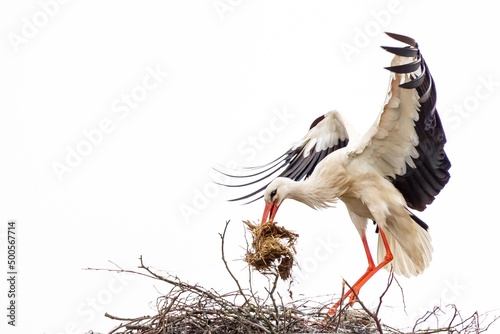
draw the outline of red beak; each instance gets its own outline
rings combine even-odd
[[[266,203],[266,204],[261,222],[261,224],[263,224],[268,221],[273,221],[279,207],[279,206],[273,202],[271,203]]]

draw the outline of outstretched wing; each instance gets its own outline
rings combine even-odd
[[[349,140],[347,131],[341,116],[337,111],[332,111],[319,117],[312,123],[308,132],[303,139],[278,158],[267,164],[257,167],[246,168],[244,173],[240,175],[236,175],[228,174],[218,170],[218,172],[232,178],[252,178],[250,182],[239,184],[220,184],[229,187],[244,187],[256,184],[260,185],[258,189],[244,196],[229,200],[234,201],[246,200],[250,203],[263,197],[263,192],[271,181],[277,177],[286,177],[298,181],[311,175],[316,165],[328,155],[333,152],[348,145]]]
[[[430,204],[447,183],[450,177],[449,170],[451,165],[444,150],[446,139],[440,119],[436,109],[436,90],[433,79],[416,43],[413,39],[400,35],[388,33],[389,36],[408,45],[404,47],[382,47],[395,55],[391,64],[387,69],[391,71],[391,80],[390,87],[384,108],[378,119],[362,139],[359,146],[348,155],[352,159],[363,159],[377,168],[384,176],[389,178],[395,186],[403,195],[410,208],[422,211]]]

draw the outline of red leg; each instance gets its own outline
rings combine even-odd
[[[362,239],[363,245],[364,247],[368,262],[368,267],[366,271],[358,280],[353,286],[353,290],[375,267],[375,264],[374,264],[365,234],[364,236],[363,234]],[[328,314],[331,315],[335,314],[336,311],[340,305],[341,301],[346,299],[352,294],[352,290],[349,289],[339,301],[329,310]],[[355,292],[358,293],[359,289]]]
[[[361,288],[376,272],[382,268],[387,264],[392,261],[393,257],[391,252],[385,235],[379,227],[379,233],[380,233],[385,247],[386,253],[384,259],[380,264],[375,267],[369,248],[367,243],[366,236],[362,237],[363,244],[367,255],[369,265],[367,270],[364,275],[360,277],[352,287],[353,290],[358,294]],[[342,300],[344,300],[350,296],[349,303],[353,303],[355,296],[352,292],[354,292],[350,288],[349,291],[344,294],[343,298],[336,303],[328,312],[329,316],[335,314]]]
[[[359,288],[361,288],[375,273],[393,260],[393,255],[388,244],[386,237],[384,233],[380,228],[379,230],[379,234],[380,232],[383,241],[386,252],[386,254],[384,258],[378,266],[374,268],[374,270],[363,279],[359,284]]]

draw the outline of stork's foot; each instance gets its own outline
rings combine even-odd
[[[351,306],[356,302],[358,293],[359,293],[360,287],[353,286],[354,293],[350,288],[348,292],[344,294],[344,296],[340,299],[332,306],[328,312],[329,317],[330,316],[334,316],[341,305],[343,301],[347,300],[349,296],[349,300],[345,307],[349,307]]]
[[[351,306],[356,302],[357,298],[356,296],[358,295],[360,290],[364,283],[365,278],[371,274],[371,272],[375,269],[374,265],[370,264],[366,271],[364,275],[361,276],[358,280],[352,287],[352,289],[349,289],[340,300],[339,300],[332,306],[328,312],[328,315],[332,316],[335,315],[338,309],[344,300],[345,301],[349,296],[349,302],[348,300],[347,306]],[[354,294],[353,292],[354,289]]]

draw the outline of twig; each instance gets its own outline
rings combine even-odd
[[[393,275],[394,279],[399,287],[401,292],[402,299],[403,305],[403,309],[406,315],[408,315],[406,307],[404,292],[402,287],[398,280],[395,276],[394,277]]]
[[[222,260],[224,264],[227,271],[230,275],[236,284],[238,288],[238,290],[240,294],[245,300],[248,304],[248,301],[241,287],[239,282],[233,274],[229,268],[229,267],[225,258],[224,247],[225,237],[228,225],[230,221],[228,220],[226,223],[222,234],[218,233],[221,239],[221,252]]]
[[[119,317],[111,315],[110,314],[106,312],[104,316],[111,319],[115,320],[124,321],[138,321],[151,318],[150,316],[145,316],[137,318],[127,318]]]
[[[278,326],[279,328],[279,313],[280,313],[276,303],[276,301],[273,295],[276,289],[277,283],[279,276],[279,275],[277,272],[275,275],[275,278],[273,282],[272,288],[271,290],[265,289],[268,293],[268,295],[272,301],[276,314],[275,319],[277,328]]]
[[[356,302],[357,302],[361,305],[364,310],[375,322],[378,330],[380,334],[384,334],[383,333],[382,327],[379,320],[377,316],[372,313],[364,304],[359,298],[355,290],[353,290],[351,286],[345,281],[345,283],[351,290],[354,295]]]
[[[394,274],[392,268],[388,278],[388,282],[386,288],[379,298],[379,303],[377,309],[375,313],[375,315],[378,319],[378,315],[381,307],[382,306],[383,298],[389,289],[391,285],[394,278]]]
[[[344,311],[343,307],[344,299],[345,286],[346,282],[345,279],[343,279],[342,284],[341,297],[340,302],[338,316],[337,314],[338,319],[337,324],[335,330],[336,333],[341,323],[342,316],[342,312]]]

